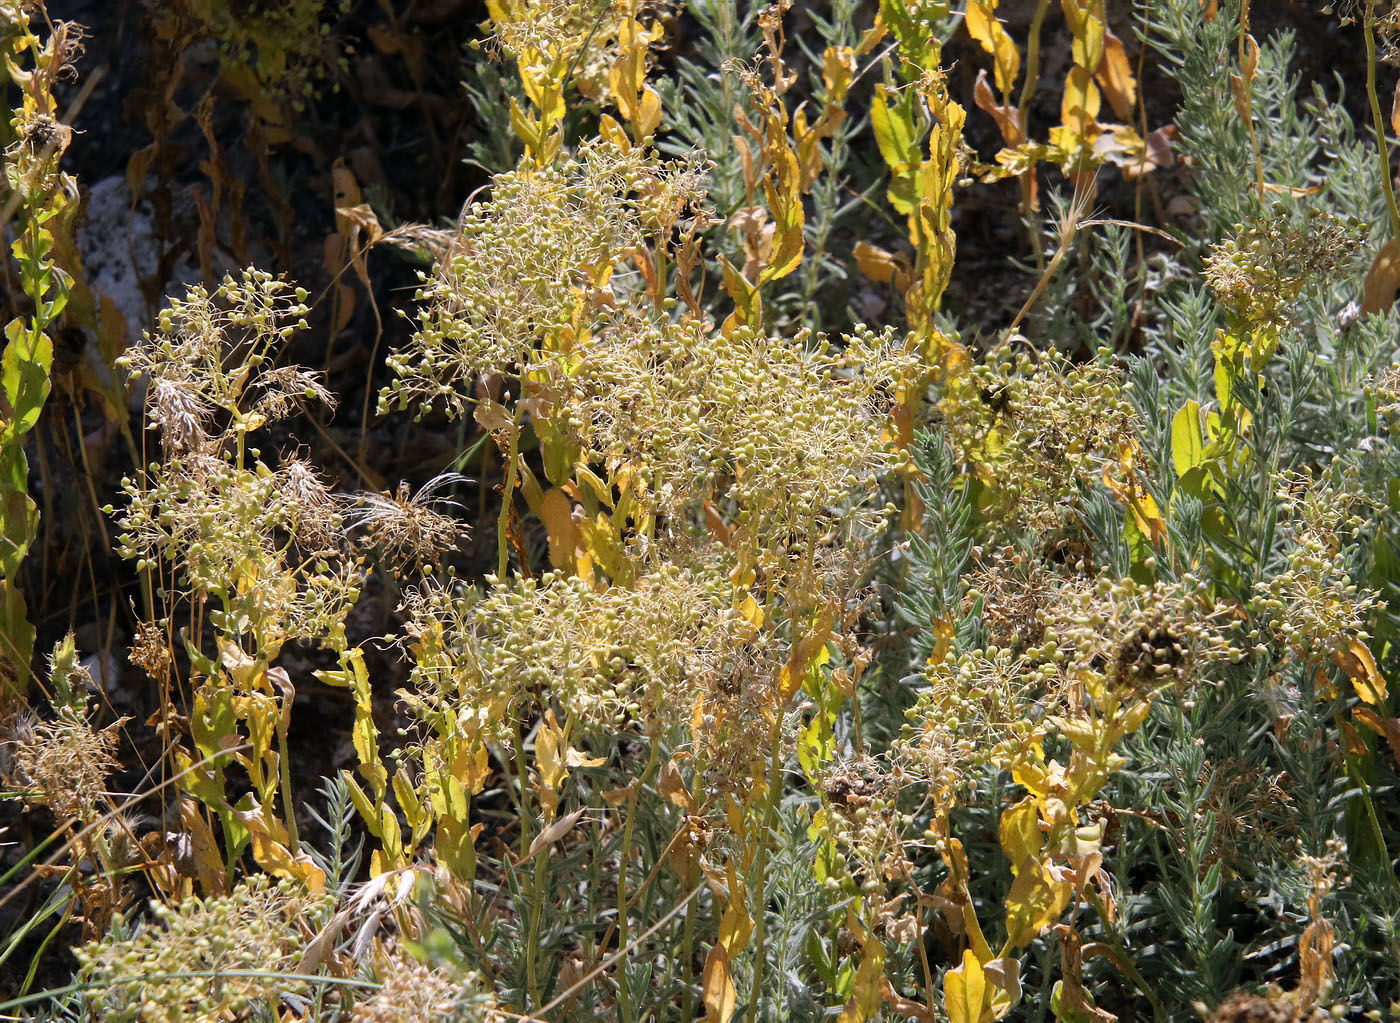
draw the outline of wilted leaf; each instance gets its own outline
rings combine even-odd
[[[733,1017],[737,1004],[737,992],[733,983],[729,967],[729,956],[718,942],[711,949],[707,957],[702,976],[702,991],[707,1023],[727,1023]]]
[[[694,810],[695,804],[685,784],[679,767],[673,758],[667,760],[661,769],[657,785],[658,794],[671,803],[685,810]]]
[[[880,940],[870,935],[865,942],[850,994],[840,1015],[838,1023],[864,1023],[878,1012],[882,999],[884,948]]]
[[[1339,666],[1351,679],[1358,696],[1365,702],[1372,705],[1378,705],[1387,698],[1388,692],[1386,682],[1378,667],[1374,658],[1366,644],[1353,638],[1345,649],[1337,652],[1335,658]]]
[[[995,16],[998,0],[969,0],[965,13],[965,22],[970,35],[993,57],[997,88],[1004,95],[1008,94],[1015,82],[1020,67],[1020,53],[1000,22]]]
[[[974,87],[974,101],[978,107],[993,117],[1007,146],[1016,148],[1027,140],[1019,124],[1017,109],[1009,104],[998,104],[991,88],[987,83],[985,70],[979,72]]]
[[[1137,86],[1122,41],[1110,31],[1105,30],[1103,58],[1097,67],[1095,76],[1116,116],[1124,122],[1131,120],[1136,102]]]
[[[1067,881],[1057,881],[1041,861],[1028,858],[1022,861],[1012,885],[1005,898],[1007,941],[1010,946],[1017,947],[1026,945],[1041,933],[1057,918],[1067,905],[1072,887]]]
[[[1368,707],[1357,707],[1353,712],[1355,719],[1372,731],[1385,738],[1397,760],[1400,761],[1400,718],[1383,718],[1372,709]]]
[[[1365,278],[1361,311],[1363,316],[1386,312],[1394,306],[1397,291],[1400,287],[1400,242],[1393,238],[1379,250]]]
[[[987,1023],[990,1017],[987,982],[980,962],[971,950],[964,950],[962,964],[946,972],[944,978],[945,1011],[950,1023]]]

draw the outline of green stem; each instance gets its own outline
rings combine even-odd
[[[774,826],[780,796],[782,763],[781,752],[781,732],[783,713],[781,707],[775,714],[770,740],[772,746],[762,822],[758,839],[759,843],[755,859],[755,881],[757,896],[753,901],[753,913],[755,932],[755,947],[751,996],[746,1015],[746,1023],[756,1023],[762,996],[766,954],[766,873],[768,854],[768,837]]]
[[[1387,139],[1377,89],[1376,76],[1378,63],[1374,30],[1375,0],[1368,0],[1363,24],[1367,61],[1366,78],[1366,89],[1371,111],[1372,125],[1382,166],[1382,181],[1391,227],[1392,240],[1400,240],[1400,207],[1397,203],[1393,182]]]
[[[516,418],[512,425],[503,472],[501,505],[497,527],[497,580],[504,580],[509,567],[509,552],[508,543],[509,517],[517,471],[520,425],[519,418],[520,414],[517,410]]]
[[[288,727],[291,709],[289,705],[278,715],[276,729],[279,747],[279,770],[281,793],[284,806],[284,816],[289,838],[289,851],[294,855],[299,852],[299,835],[296,820],[295,807],[290,769],[290,749],[288,741]],[[292,695],[284,695],[284,700],[292,700]]]
[[[636,805],[639,794],[659,762],[659,738],[653,735],[648,761],[643,773],[628,802],[628,812],[619,859],[617,890],[618,907],[617,924],[617,944],[620,949],[627,947],[629,939],[629,902],[626,886],[627,871],[636,817]],[[624,1023],[632,1023],[635,1017],[626,980],[625,965],[623,971],[616,983],[619,1018]]]
[[[532,880],[529,934],[525,948],[526,962],[526,977],[531,1006],[537,1006],[543,1003],[539,989],[536,969],[540,923],[543,913],[541,905],[551,852],[550,848],[546,847],[538,854]]]
[[[1017,105],[1018,124],[1023,135],[1028,135],[1029,113],[1029,106],[1038,83],[1040,67],[1040,37],[1050,0],[1039,0],[1028,32],[1025,77]]]
[[[1040,37],[1050,0],[1038,0],[1027,38],[1027,50],[1024,82],[1017,103],[1017,121],[1022,137],[1028,139],[1030,108],[1039,79],[1041,50]],[[1043,272],[1045,260],[1043,253],[1038,222],[1031,207],[1034,168],[1019,177],[1022,211],[1037,272]]]
[[[680,1023],[692,1023],[694,1008],[694,986],[690,978],[690,972],[692,968],[696,918],[695,905],[693,901],[688,904],[683,928],[678,973],[684,980],[681,1004]],[[698,881],[691,877],[687,877],[686,883],[689,888],[694,889]]]

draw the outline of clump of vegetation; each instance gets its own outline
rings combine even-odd
[[[83,266],[82,194],[58,164],[81,145],[81,105],[57,102],[83,74],[81,32],[35,4],[0,4],[12,102],[0,222],[12,233],[0,397],[0,671],[7,841],[0,894],[0,1009],[56,1020],[541,1021],[1122,1021],[1387,1019],[1400,1012],[1396,672],[1400,668],[1399,225],[1382,100],[1395,13],[1377,2],[1347,5],[1334,29],[1354,35],[1360,122],[1334,82],[1299,82],[1290,32],[1267,33],[1248,0],[1034,3],[1028,21],[993,1],[854,4],[494,0],[464,45],[434,45],[462,19],[454,5],[187,2],[144,22],[164,63],[126,181],[168,229],[190,113],[195,239],[158,239],[150,322],[126,325]],[[430,168],[475,154],[476,185],[445,218],[390,190],[377,132]],[[290,209],[309,184],[334,194],[313,237]],[[174,280],[182,245],[205,280]],[[347,103],[356,126],[328,153]],[[471,100],[470,126],[443,112]]]

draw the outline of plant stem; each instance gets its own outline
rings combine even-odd
[[[521,413],[517,410],[515,419],[512,426],[503,469],[503,478],[501,486],[501,505],[497,527],[497,580],[504,580],[509,567],[508,533],[509,529],[509,516],[512,505],[512,499],[517,470]]]
[[[1375,0],[1368,0],[1363,26],[1367,59],[1366,76],[1366,89],[1371,111],[1372,125],[1376,140],[1378,154],[1382,165],[1382,181],[1391,227],[1391,237],[1400,241],[1400,208],[1397,204],[1392,175],[1388,145],[1377,89],[1376,75],[1378,63],[1374,30]]]
[[[538,855],[532,880],[529,933],[525,947],[527,984],[531,1006],[540,1005],[542,1001],[536,974],[536,966],[540,923],[543,913],[541,905],[551,851],[547,845]]]
[[[295,855],[299,850],[299,835],[296,821],[294,796],[290,771],[291,750],[288,741],[288,727],[292,708],[289,704],[278,716],[276,730],[280,750],[279,763],[279,772],[284,808],[284,814],[289,840],[289,851]],[[283,698],[290,703],[294,698],[294,694],[289,693]]]
[[[696,912],[694,902],[688,904],[683,928],[679,962],[679,974],[684,980],[681,1003],[680,1023],[689,1023],[693,1018],[694,987],[689,977],[692,966],[696,919]],[[698,884],[698,879],[687,877],[686,882],[688,887],[692,889]]]
[[[755,1023],[762,998],[762,984],[764,979],[766,951],[766,874],[768,854],[768,838],[775,821],[781,786],[781,731],[783,716],[782,708],[778,708],[775,714],[770,741],[772,747],[763,816],[758,837],[758,847],[755,858],[757,898],[753,900],[754,912],[755,942],[751,994],[746,1016],[747,1023]]]
[[[636,816],[636,805],[639,793],[659,761],[659,738],[653,735],[648,761],[638,784],[629,798],[627,818],[619,858],[617,890],[618,904],[617,928],[619,948],[626,947],[629,940],[628,916],[629,912],[626,879]],[[619,1018],[624,1023],[633,1023],[634,1013],[627,985],[624,966],[624,972],[616,983]]]

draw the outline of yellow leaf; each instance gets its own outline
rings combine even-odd
[[[1389,744],[1396,759],[1400,761],[1400,718],[1383,718],[1369,707],[1358,707],[1353,712],[1354,716],[1359,722],[1378,735],[1383,736]]]
[[[736,873],[734,864],[731,860],[727,865],[727,876],[729,891],[729,903],[722,916],[717,934],[717,945],[724,949],[728,957],[736,956],[745,947],[753,929],[753,922],[746,909],[745,905],[747,894],[743,881]]]
[[[306,853],[292,854],[285,844],[287,840],[285,829],[278,821],[266,817],[262,809],[254,804],[249,810],[234,809],[234,815],[249,831],[254,859],[265,870],[277,877],[301,880],[313,894],[324,890],[325,874]]]
[[[951,616],[946,616],[933,621],[931,628],[935,641],[927,661],[928,665],[935,665],[942,664],[956,636],[956,628]]]
[[[965,15],[965,20],[969,33],[994,60],[994,72],[998,90],[1005,96],[1011,90],[1019,70],[1020,56],[1014,43],[994,14],[998,0],[969,0]]]
[[[880,1007],[883,997],[882,983],[883,977],[884,949],[882,942],[872,936],[866,940],[852,987],[852,992],[840,1015],[838,1023],[863,1023],[876,1014]]]
[[[779,279],[789,274],[800,264],[805,245],[803,229],[805,218],[801,197],[801,171],[797,157],[784,136],[781,140],[771,141],[764,151],[773,164],[769,179],[764,182],[765,200],[774,219],[774,236],[772,240],[768,264],[759,272],[758,283],[763,284]]]
[[[616,582],[623,585],[630,584],[634,574],[633,569],[622,540],[618,537],[613,518],[605,512],[599,512],[595,519],[584,518],[577,523],[587,551],[593,560]]]
[[[519,105],[514,98],[511,98],[509,115],[512,129],[530,151],[540,150],[542,132],[540,123],[527,114]]]
[[[729,957],[721,945],[715,944],[707,957],[702,976],[702,991],[707,1023],[727,1023],[733,1017],[737,1004],[737,993],[729,970]]]
[[[1000,824],[1000,842],[1012,866],[1013,873],[1019,871],[1020,866],[1026,859],[1038,860],[1042,852],[1044,838],[1039,826],[1039,818],[1034,797],[1026,797],[1003,813]]]
[[[565,760],[566,766],[571,768],[578,767],[593,768],[601,766],[606,762],[607,757],[591,757],[571,746],[566,751]]]
[[[962,965],[946,972],[944,978],[944,990],[945,1010],[950,1023],[987,1023],[990,1017],[987,993],[987,983],[981,964],[971,950],[964,950]]]
[[[437,858],[452,874],[457,881],[467,882],[474,877],[476,864],[474,840],[482,828],[480,824],[469,827],[454,817],[444,817],[439,820],[434,845]]]
[[[800,686],[810,664],[823,649],[830,638],[836,615],[828,610],[820,613],[807,635],[797,643],[787,663],[780,672],[779,687],[779,702],[785,705]]]
[[[552,818],[558,804],[559,791],[569,773],[559,752],[563,743],[563,734],[551,710],[540,724],[535,740],[535,757],[541,788],[540,796],[545,818]]]
[[[850,47],[838,46],[828,46],[823,55],[823,83],[826,103],[830,105],[842,103],[857,70],[856,55]]]
[[[1174,415],[1171,426],[1171,439],[1173,463],[1178,475],[1183,476],[1191,470],[1203,464],[1205,460],[1205,439],[1201,424],[1199,403],[1193,400],[1188,402]]]
[[[746,325],[759,326],[762,322],[762,304],[758,289],[750,283],[740,270],[732,265],[724,255],[718,257],[722,271],[722,281],[724,289],[734,303],[735,309],[721,329],[726,336],[739,326]]]
[[[1103,0],[1062,0],[1062,7],[1073,36],[1072,55],[1074,62],[1082,68],[1091,72],[1096,69],[1103,58],[1105,25]]]
[[[873,281],[892,285],[902,293],[908,289],[911,271],[907,258],[902,254],[896,254],[862,240],[857,242],[853,248],[852,253],[861,272]]]
[[[1136,101],[1137,87],[1122,41],[1110,31],[1105,30],[1103,57],[1096,70],[1095,76],[1103,90],[1115,115],[1122,121],[1131,121]]]
[[[1079,65],[1072,67],[1067,77],[1062,102],[1061,121],[1082,139],[1089,134],[1101,107],[1101,95],[1094,83],[1092,73]]]
[[[1005,898],[1007,945],[1014,947],[1025,946],[1046,929],[1068,904],[1071,887],[1068,881],[1056,881],[1042,862],[1029,857],[1021,863],[1011,888]]]
[[[653,136],[661,120],[662,112],[662,106],[659,94],[651,86],[645,86],[642,92],[637,115],[635,122],[637,133],[640,139],[646,139]]]
[[[219,853],[217,841],[197,802],[189,797],[180,796],[180,817],[185,836],[189,839],[191,856],[201,885],[207,895],[223,895],[227,890],[224,866]]]
[[[1026,140],[1018,119],[1018,109],[1008,104],[998,104],[991,88],[987,83],[986,71],[979,71],[974,87],[974,101],[979,108],[992,115],[996,121],[1004,141],[1009,148],[1022,145]]]
[[[673,757],[662,766],[657,785],[658,794],[671,803],[688,811],[695,810],[695,803],[686,786],[679,767]]]
[[[1340,667],[1348,674],[1359,697],[1366,703],[1379,706],[1387,697],[1388,693],[1387,685],[1368,647],[1358,639],[1352,639],[1345,650],[1338,651],[1335,659]]]
[[[751,594],[746,594],[743,601],[739,604],[737,608],[744,619],[756,629],[761,627],[765,619],[763,610]]]
[[[1365,278],[1361,311],[1363,316],[1386,312],[1394,306],[1397,291],[1400,287],[1400,241],[1391,238],[1378,252]]]
[[[536,512],[545,525],[548,534],[549,556],[551,564],[557,568],[569,568],[573,563],[576,549],[579,545],[580,535],[578,528],[572,517],[573,505],[563,491],[557,488],[551,488],[543,494]]]

